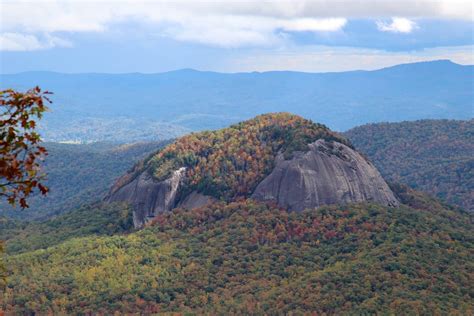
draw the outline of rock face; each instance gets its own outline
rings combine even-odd
[[[134,226],[137,228],[143,227],[146,222],[152,219],[160,213],[170,211],[176,207],[188,209],[193,209],[204,206],[217,200],[213,198],[194,191],[179,201],[177,199],[177,194],[183,179],[185,172],[185,168],[181,168],[173,172],[171,177],[163,181],[158,181],[146,170],[141,172],[137,177],[121,187],[113,188],[106,200],[109,202],[127,202],[132,206]],[[129,178],[129,175],[123,176]]]
[[[298,211],[330,204],[344,204],[354,202],[370,201],[389,206],[398,206],[399,203],[392,192],[375,167],[357,152],[349,147],[339,142],[320,139],[310,144],[308,152],[295,152],[291,160],[285,160],[282,154],[277,155],[274,169],[263,181],[258,184],[251,198],[262,201],[272,201],[289,210]],[[198,208],[216,202],[215,198],[193,191],[186,196],[178,195],[178,191],[185,182],[186,168],[182,167],[174,171],[168,179],[160,181],[153,178],[151,170],[146,169],[139,169],[123,176],[112,189],[106,200],[110,202],[127,202],[133,208],[133,218],[135,227],[140,228],[148,221],[160,213],[170,211],[176,207],[190,209]]]
[[[110,202],[127,202],[132,206],[133,212],[134,227],[141,227],[150,219],[154,217],[159,213],[169,211],[175,206],[176,195],[181,181],[185,172],[185,168],[180,168],[173,173],[171,177],[163,181],[158,181],[154,179],[150,173],[146,170],[133,180],[125,185],[112,192],[106,200]]]
[[[193,191],[187,196],[178,203],[176,207],[187,209],[195,209],[212,203],[218,201],[214,198],[197,192],[198,191]]]
[[[277,156],[275,169],[258,185],[251,197],[257,200],[264,201],[274,201],[284,208],[297,211],[329,204],[344,204],[354,202],[370,201],[389,206],[398,206],[399,203],[392,192],[375,167],[357,152],[345,145],[335,141],[330,142],[321,139],[309,145],[310,151],[303,153],[296,153],[292,160],[284,160],[282,155]]]

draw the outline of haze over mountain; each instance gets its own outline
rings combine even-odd
[[[49,72],[31,72],[3,75],[0,86],[26,89],[36,85],[54,92],[52,110],[55,115],[46,115],[42,133],[47,141],[91,141],[104,140],[122,142],[174,137],[193,130],[214,129],[267,112],[289,111],[325,124],[334,130],[343,131],[361,124],[384,121],[396,121],[435,118],[468,119],[473,117],[473,66],[462,66],[446,60],[399,65],[374,71],[356,71],[336,73],[271,72],[231,73],[202,72],[188,69],[156,74],[65,74]]]

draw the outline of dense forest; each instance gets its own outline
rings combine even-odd
[[[48,220],[27,222],[5,218],[0,218],[0,240],[8,240],[6,250],[9,254],[29,251],[44,248],[61,243],[68,239],[73,238],[94,235],[110,235],[127,232],[130,232],[133,227],[132,214],[130,208],[126,205],[115,203],[111,204],[99,203],[92,203],[69,211],[54,217]]]
[[[359,151],[366,154],[371,161],[375,164],[387,181],[406,184],[412,187],[434,195],[454,205],[460,206],[468,210],[474,211],[474,120],[465,121],[445,120],[423,120],[411,122],[370,124],[352,129],[345,134]]]
[[[0,209],[4,212],[0,214],[19,219],[42,219],[97,201],[108,191],[114,180],[129,169],[136,162],[169,142],[150,142],[121,145],[109,143],[75,144],[46,143],[45,146],[49,153],[44,164],[44,171],[48,174],[46,183],[50,189],[48,196],[35,196],[29,202],[31,208],[24,210],[13,209],[5,203],[0,203]]]
[[[451,209],[424,195],[401,185],[394,188],[404,205],[399,208],[389,208],[371,204],[323,207],[315,210],[289,213],[272,205],[243,200],[227,204],[222,202],[193,211],[178,209],[173,212],[159,216],[144,230],[109,236],[98,236],[87,226],[95,223],[78,220],[90,234],[77,234],[74,218],[64,219],[59,230],[70,228],[72,238],[62,234],[63,243],[52,242],[49,248],[14,254],[19,248],[9,247],[7,288],[0,305],[6,313],[103,314],[143,312],[147,313],[170,312],[208,314],[268,314],[316,312],[320,314],[349,313],[425,314],[429,313],[466,315],[474,313],[474,288],[472,284],[474,264],[472,219],[469,214]],[[31,234],[23,243],[61,234],[50,225],[41,227],[43,234]],[[111,218],[109,226],[117,226],[116,231],[127,231],[124,222]]]

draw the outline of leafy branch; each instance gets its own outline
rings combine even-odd
[[[36,132],[37,120],[42,118],[44,112],[48,109],[45,104],[51,102],[47,95],[52,94],[48,91],[42,92],[38,86],[23,93],[9,89],[0,91],[0,197],[5,197],[10,205],[14,205],[18,202],[23,209],[28,207],[26,199],[36,188],[44,195],[48,192],[48,188],[40,182],[45,179],[45,175],[41,172],[40,163],[47,154],[47,150],[41,145],[41,140],[40,135]]]

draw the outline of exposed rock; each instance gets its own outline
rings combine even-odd
[[[267,201],[271,200],[288,209],[297,211],[329,204],[344,204],[354,202],[371,201],[390,206],[398,206],[399,204],[393,193],[374,166],[358,153],[347,146],[338,142],[329,142],[321,139],[309,145],[310,151],[303,153],[296,153],[291,160],[284,160],[283,155],[278,155],[275,168],[257,187],[252,196],[255,200]]]
[[[292,160],[285,160],[283,153],[277,155],[274,169],[263,181],[258,184],[251,197],[261,201],[274,201],[279,205],[290,210],[301,210],[329,204],[344,204],[353,202],[372,201],[383,205],[398,206],[399,203],[392,192],[375,167],[362,156],[348,146],[336,141],[320,139],[308,145],[308,152],[294,152]],[[135,227],[141,227],[148,221],[160,213],[170,211],[176,207],[193,209],[213,203],[216,199],[193,190],[187,197],[177,193],[186,182],[186,168],[176,169],[168,179],[161,181],[156,180],[152,174],[152,166],[145,167],[143,162],[116,182],[107,198],[111,202],[126,202],[133,207],[133,218]]]
[[[204,195],[195,191],[193,191],[187,196],[178,203],[177,206],[178,207],[192,210],[212,203],[217,201],[216,199],[210,196]]]
[[[176,194],[182,179],[185,173],[185,168],[181,168],[173,172],[171,177],[163,181],[156,181],[151,174],[146,170],[140,173],[137,177],[126,184],[112,191],[107,200],[110,202],[127,202],[133,207],[133,219],[135,227],[141,227],[150,219],[154,217],[159,213],[169,211],[176,205]]]

